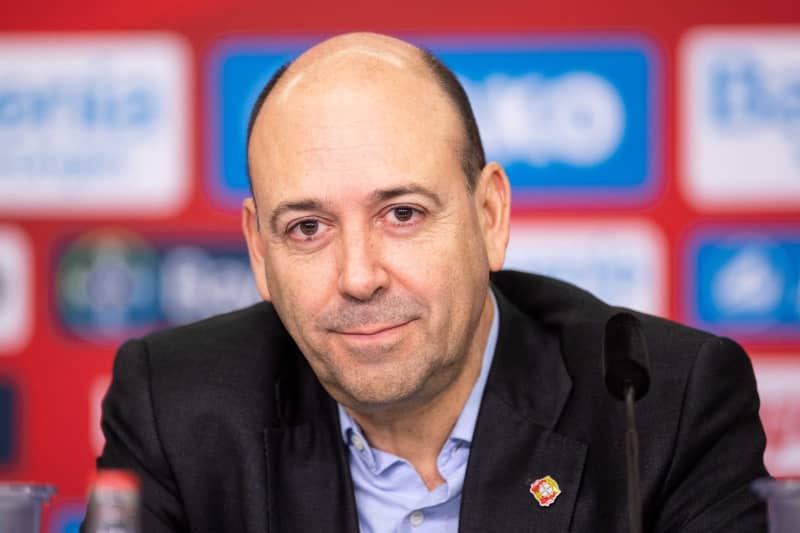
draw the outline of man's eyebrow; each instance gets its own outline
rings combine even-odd
[[[425,196],[436,204],[436,207],[442,207],[442,201],[438,194],[423,186],[415,184],[409,185],[377,190],[371,194],[372,200],[376,203],[381,203],[404,195],[417,194]]]
[[[322,205],[319,201],[311,199],[305,199],[303,200],[282,202],[276,206],[276,208],[272,210],[269,220],[269,226],[274,234],[279,234],[277,226],[277,222],[280,217],[287,212],[292,211],[310,211],[322,209]]]

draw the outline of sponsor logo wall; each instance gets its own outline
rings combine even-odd
[[[591,219],[560,222],[517,223],[513,226],[505,264],[505,268],[547,275],[570,282],[588,290],[609,303],[664,316],[666,312],[665,292],[666,282],[666,252],[664,239],[658,227],[642,219],[619,220],[599,222]]]
[[[642,202],[648,199],[657,179],[656,154],[658,147],[655,119],[660,93],[655,83],[659,76],[657,60],[651,52],[649,42],[621,37],[615,38],[529,41],[476,41],[457,46],[433,42],[431,47],[458,76],[470,97],[488,157],[502,163],[508,172],[517,198],[522,202],[558,201],[572,203],[583,200],[595,203]]]
[[[768,440],[767,462],[773,474],[800,476],[800,217],[800,27],[687,27],[677,37],[655,38],[653,32],[585,31],[515,35],[443,32],[408,37],[436,52],[456,73],[471,98],[489,159],[503,163],[512,179],[515,201],[506,267],[549,275],[574,283],[615,304],[684,321],[738,339],[753,357]],[[158,32],[0,34],[0,479],[44,480],[60,486],[42,530],[57,532],[75,531],[82,512],[87,476],[104,442],[98,423],[116,346],[125,339],[259,302],[243,239],[238,232],[241,201],[248,193],[245,141],[250,108],[274,70],[324,35],[289,37],[278,32],[216,34],[199,26],[187,32]],[[63,443],[38,422],[56,416],[74,421],[80,444]]]
[[[682,62],[683,136],[683,183],[689,200],[701,207],[716,209],[736,207],[748,210],[769,210],[778,206],[797,210],[800,200],[800,114],[797,94],[800,89],[800,32],[786,28],[728,29],[719,27],[694,31],[684,41]]]
[[[13,35],[0,38],[0,209],[41,216],[104,214],[126,211],[140,215],[161,215],[174,211],[184,203],[189,186],[188,164],[189,60],[185,44],[175,35],[108,34],[93,36],[48,35],[39,37]]]
[[[737,225],[703,232],[695,240],[689,252],[689,268],[687,279],[692,281],[687,299],[690,303],[689,313],[696,323],[706,328],[748,339],[767,339],[784,336],[800,338],[800,226],[777,229],[760,229]]]
[[[128,231],[101,229],[67,240],[56,260],[56,288],[58,321],[66,330],[87,340],[112,338],[119,340],[158,328],[178,325],[248,306],[260,300],[251,271],[247,254],[239,237],[234,235],[205,241],[190,237],[182,239],[163,237],[150,238]]]

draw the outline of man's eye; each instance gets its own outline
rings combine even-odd
[[[400,206],[392,209],[393,214],[396,220],[400,222],[408,222],[413,218],[415,213],[415,209],[407,206]]]
[[[298,226],[300,230],[304,235],[308,236],[312,236],[318,231],[319,225],[318,221],[310,220],[300,222]]]
[[[293,234],[295,238],[314,237],[320,232],[320,224],[318,220],[308,219],[296,223],[289,228],[288,233]]]

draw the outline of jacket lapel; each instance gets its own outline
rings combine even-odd
[[[482,533],[490,531],[568,532],[579,489],[587,448],[585,443],[559,434],[554,429],[570,393],[572,384],[562,359],[558,336],[522,314],[495,290],[500,311],[500,328],[493,367],[490,372],[473,439],[462,498],[459,532],[464,533]],[[548,475],[557,483],[561,493],[549,506],[541,506],[530,492],[533,482]]]
[[[264,435],[266,462],[269,533],[323,532],[338,533],[358,533],[358,524],[351,478],[336,414],[336,404],[321,387],[302,356],[298,351],[294,356],[295,367],[276,382],[276,404],[279,410],[279,425],[265,428]],[[282,391],[297,391],[290,397],[282,397]]]

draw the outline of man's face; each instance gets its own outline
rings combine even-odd
[[[262,294],[269,299],[326,389],[341,403],[358,410],[425,400],[448,386],[463,367],[468,356],[484,348],[473,346],[474,333],[489,314],[488,283],[489,265],[478,197],[468,192],[458,156],[463,141],[458,117],[432,80],[423,83],[417,78],[390,69],[378,76],[371,70],[329,84],[287,80],[266,104],[256,124],[250,147],[250,160],[260,229],[255,231],[254,210],[245,210],[245,228]]]

